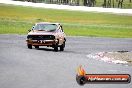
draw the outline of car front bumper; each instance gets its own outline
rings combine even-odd
[[[28,39],[26,40],[27,44],[32,44],[30,45],[37,46],[37,45],[40,46],[50,46],[54,45],[58,43],[58,40],[32,40]]]

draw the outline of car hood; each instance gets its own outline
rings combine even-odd
[[[56,35],[56,32],[52,32],[40,31],[32,30],[34,31],[29,32],[28,35]]]

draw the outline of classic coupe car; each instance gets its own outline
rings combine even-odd
[[[61,25],[62,24],[57,23],[41,22],[40,23],[36,23],[29,32],[27,36],[27,41],[26,39],[27,43],[27,47],[30,49],[32,49],[32,46],[36,47],[34,48],[39,48],[39,46],[43,46],[52,47],[54,48],[54,51],[58,51],[58,48],[60,48],[60,51],[64,51],[66,39],[65,36],[65,34]]]

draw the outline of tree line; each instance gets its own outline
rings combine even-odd
[[[80,3],[84,3],[81,5],[92,7],[96,6],[96,2],[100,0],[14,0],[17,1],[25,1],[37,3],[39,2],[40,3],[45,3],[58,4],[62,4],[75,5],[80,5]],[[118,8],[122,8],[123,6],[123,4],[125,0],[102,0],[102,7],[109,8],[113,7],[114,8],[115,7],[115,3],[116,3]],[[132,0],[129,0],[129,4],[130,2],[131,4]]]

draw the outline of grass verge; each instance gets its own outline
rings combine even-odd
[[[61,10],[47,9],[39,8],[27,7],[10,5],[0,4],[0,34],[7,34],[5,33],[11,34],[9,33],[18,34],[26,34],[28,29],[30,29],[34,23],[44,21],[53,22],[57,22],[62,23],[62,24],[67,35],[74,36],[87,36],[106,37],[123,37],[125,38],[132,37],[132,16],[124,15],[111,14],[103,13],[84,12],[74,11]]]

